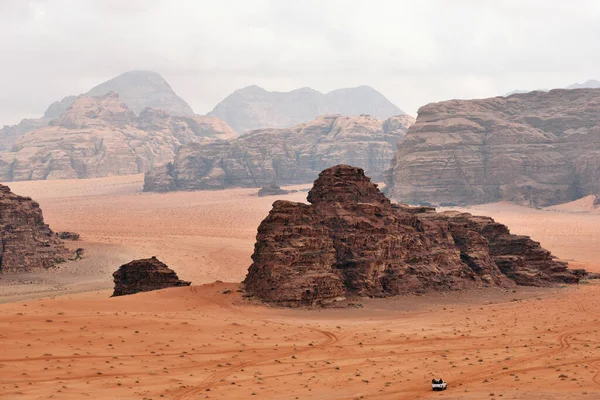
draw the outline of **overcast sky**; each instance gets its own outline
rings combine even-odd
[[[84,93],[95,85],[128,70],[141,69],[158,71],[197,113],[206,113],[235,89],[254,84],[273,90],[285,91],[307,86],[325,92],[336,88],[371,85],[408,113],[415,115],[418,107],[427,103],[454,98],[475,98],[499,95],[517,89],[553,88],[600,77],[600,0],[549,1],[535,0],[364,0],[164,0],[0,0],[0,125],[18,122],[22,117],[40,117],[49,103],[68,95]]]

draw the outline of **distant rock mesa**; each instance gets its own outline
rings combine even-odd
[[[542,207],[569,202],[585,196],[600,194],[600,89],[557,89],[546,92],[535,92],[478,100],[454,100],[426,105],[420,109],[416,122],[398,145],[398,150],[392,162],[392,169],[386,173],[387,194],[394,200],[415,204],[461,205],[507,200],[529,206]]]
[[[9,181],[88,178],[144,173],[156,165],[161,165],[173,159],[176,150],[181,144],[201,140],[206,137],[226,139],[238,136],[227,124],[215,117],[191,116],[173,116],[163,110],[145,108],[138,116],[124,104],[116,93],[112,92],[100,97],[79,96],[59,118],[52,120],[48,126],[40,127],[26,133],[13,144],[12,151],[0,154],[0,181]]]
[[[586,272],[569,270],[566,263],[555,260],[550,253],[528,237],[511,234],[507,227],[490,218],[455,212],[438,213],[432,208],[392,204],[365,175],[362,169],[343,164],[322,171],[308,195],[310,205],[280,200],[275,202],[269,214],[260,224],[252,260],[244,285],[248,294],[264,301],[281,306],[308,306],[325,304],[346,297],[383,297],[409,293],[421,293],[438,290],[456,290],[476,287],[525,285],[542,286],[555,282],[576,283]]]
[[[178,150],[173,162],[153,170],[145,175],[144,191],[203,190],[236,187],[260,187],[274,182],[280,185],[311,183],[321,170],[342,163],[353,164],[362,167],[376,179],[382,180],[384,171],[388,168],[396,144],[403,136],[414,119],[405,115],[392,117],[382,121],[370,116],[353,117],[334,115],[320,117],[313,121],[290,128],[256,130],[229,141],[209,140],[184,145]]]
[[[180,280],[175,272],[169,268],[155,257],[146,259],[135,260],[121,266],[113,275],[115,286],[112,297],[134,294],[141,292],[145,292],[162,289],[170,287],[189,286],[191,282]]]
[[[257,86],[250,86],[234,92],[217,105],[209,114],[216,116],[224,120],[240,134],[256,129],[271,128],[285,128],[310,121],[321,115],[330,114],[339,114],[348,116],[369,115],[381,120],[397,115],[406,114],[393,104],[378,91],[368,86],[363,86],[335,90],[325,94],[310,88],[303,88],[287,92],[268,91]]]
[[[71,254],[64,246],[62,241],[58,237],[44,222],[42,212],[38,203],[27,197],[22,197],[11,192],[9,187],[0,184],[0,274],[14,274],[39,270],[48,269],[67,260]]]

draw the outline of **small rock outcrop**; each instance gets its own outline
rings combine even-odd
[[[23,197],[12,193],[9,187],[0,184],[0,274],[14,274],[50,268],[67,260],[71,255],[62,242],[43,220],[42,211],[38,204],[29,197]]]
[[[178,147],[185,143],[197,141],[207,138],[229,139],[238,136],[227,124],[215,117],[191,116],[174,116],[163,110],[145,108],[138,116],[124,104],[116,93],[111,92],[101,97],[79,96],[60,117],[51,121],[48,125],[28,132],[14,142],[11,152],[0,153],[0,181],[89,178],[142,173],[149,171],[153,166],[162,165],[172,160]]]
[[[406,114],[376,90],[367,86],[363,86],[335,90],[325,94],[310,88],[302,88],[288,92],[279,92],[269,91],[257,86],[250,86],[237,90],[217,105],[209,115],[214,115],[224,120],[240,134],[253,130],[268,128],[285,128],[308,122],[321,115],[330,114],[339,114],[349,116],[370,115],[381,120],[397,115]]]
[[[386,174],[386,193],[394,200],[414,204],[460,205],[493,202],[505,200],[536,207],[544,207],[568,202],[590,195],[600,194],[600,89],[556,89],[548,92],[538,91],[502,97],[474,100],[454,100],[429,104],[420,108],[417,119],[398,146],[391,168]]]
[[[278,200],[259,227],[251,265],[244,283],[246,292],[264,301],[283,306],[308,306],[328,303],[340,298],[367,296],[380,297],[440,290],[454,290],[490,286],[509,287],[515,284],[541,286],[556,282],[577,283],[582,275],[568,269],[566,263],[557,260],[537,242],[528,237],[511,234],[507,227],[490,218],[455,212],[436,213],[434,208],[392,204],[360,168],[339,165],[322,171],[308,195],[308,204]]]
[[[383,179],[383,173],[388,167],[397,141],[401,139],[414,119],[408,116],[396,116],[383,121],[367,115],[355,117],[330,115],[320,117],[313,121],[290,128],[257,130],[228,141],[208,140],[186,144],[179,148],[173,162],[161,167],[155,168],[145,175],[144,191],[199,190],[224,189],[234,187],[260,188],[273,182],[283,185],[311,183],[323,169],[342,163],[357,165],[364,168],[375,179]]]
[[[290,193],[289,191],[281,189],[276,183],[271,183],[271,184],[263,186],[258,192],[258,197],[272,196],[277,195],[284,195]]]
[[[155,257],[146,259],[135,260],[121,266],[113,275],[115,285],[112,297],[133,294],[140,292],[144,292],[179,286],[190,286],[191,282],[180,280],[175,272],[169,268]]]
[[[80,239],[80,235],[78,233],[66,231],[61,231],[63,232],[58,232],[57,235],[60,239],[65,240],[77,241]]]

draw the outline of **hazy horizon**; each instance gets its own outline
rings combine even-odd
[[[600,45],[596,39],[600,33],[600,1],[584,1],[558,5],[536,0],[495,2],[470,0],[409,2],[405,1],[307,1],[300,3],[270,0],[213,2],[185,0],[168,2],[161,0],[138,1],[6,0],[0,3],[0,31],[6,39],[0,43],[5,62],[0,65],[0,125],[17,123],[25,117],[40,117],[51,102],[88,91],[92,87],[129,70],[150,70],[160,73],[178,94],[199,114],[205,114],[234,90],[255,84],[271,91],[287,91],[308,86],[324,93],[338,88],[368,85],[379,91],[401,109],[413,116],[423,104],[454,98],[476,98],[500,95],[516,90],[563,87],[590,79],[599,79]]]

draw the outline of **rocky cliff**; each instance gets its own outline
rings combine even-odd
[[[62,242],[52,230],[44,222],[42,212],[38,203],[27,197],[19,196],[11,192],[9,187],[0,184],[0,273],[7,274],[12,274],[50,268],[68,259],[70,252],[64,247]]]
[[[84,95],[91,97],[100,97],[112,92],[117,93],[124,104],[137,115],[147,108],[163,110],[174,116],[187,116],[193,118],[197,118],[189,105],[174,92],[170,86],[160,74],[150,71],[130,71],[116,77],[93,88]],[[48,125],[53,119],[60,118],[76,100],[78,96],[67,96],[61,100],[52,103],[45,112],[43,117],[38,119],[24,119],[19,124],[0,128],[0,152],[6,152],[11,151],[15,142],[28,132]]]
[[[410,128],[406,136],[398,145],[398,151],[386,176],[387,192],[391,198],[404,202],[426,204],[470,204],[508,200],[531,206],[546,206],[571,201],[586,195],[600,193],[600,89],[581,89],[571,90],[558,89],[548,92],[535,92],[478,100],[454,100],[426,105],[420,109],[416,123]]]
[[[489,218],[454,212],[436,213],[433,208],[392,204],[365,175],[362,169],[339,164],[322,172],[308,195],[309,204],[276,201],[268,216],[260,223],[251,265],[244,283],[247,293],[262,300],[284,306],[297,306],[322,304],[344,297],[368,296],[381,297],[438,290],[454,290],[486,286],[545,285],[555,282],[576,283],[584,272],[568,270],[566,263],[555,260],[550,253],[528,237],[511,234],[507,227]]]
[[[209,115],[214,115],[224,120],[237,131],[241,134],[251,130],[266,128],[284,128],[311,121],[318,116],[326,114],[340,114],[348,116],[369,115],[379,119],[384,119],[397,115],[405,114],[380,93],[371,87],[365,86],[335,90],[326,94],[317,91],[310,88],[303,88],[287,92],[271,92],[257,86],[250,86],[234,92],[217,105]]]
[[[155,165],[160,165],[172,160],[176,150],[181,144],[198,140],[206,137],[225,139],[238,135],[222,121],[215,117],[190,116],[176,117],[163,110],[145,109],[138,116],[124,104],[115,92],[99,97],[79,96],[60,117],[51,121],[49,125],[28,132],[15,142],[11,152],[0,154],[0,181],[87,178],[142,173],[148,171]]]
[[[146,259],[135,260],[121,266],[113,275],[115,285],[112,297],[138,293],[162,289],[170,287],[189,286],[191,282],[180,280],[175,272],[169,268],[155,257]]]
[[[351,117],[335,115],[319,117],[312,122],[285,129],[269,129],[257,130],[230,141],[208,141],[184,145],[178,150],[173,163],[155,169],[145,176],[144,191],[221,189],[229,187],[259,187],[275,182],[280,185],[306,183],[313,181],[321,170],[339,163],[351,163],[362,167],[377,179],[382,179],[383,171],[388,167],[396,142],[402,137],[413,120],[410,116],[396,116],[384,121],[368,116]]]

